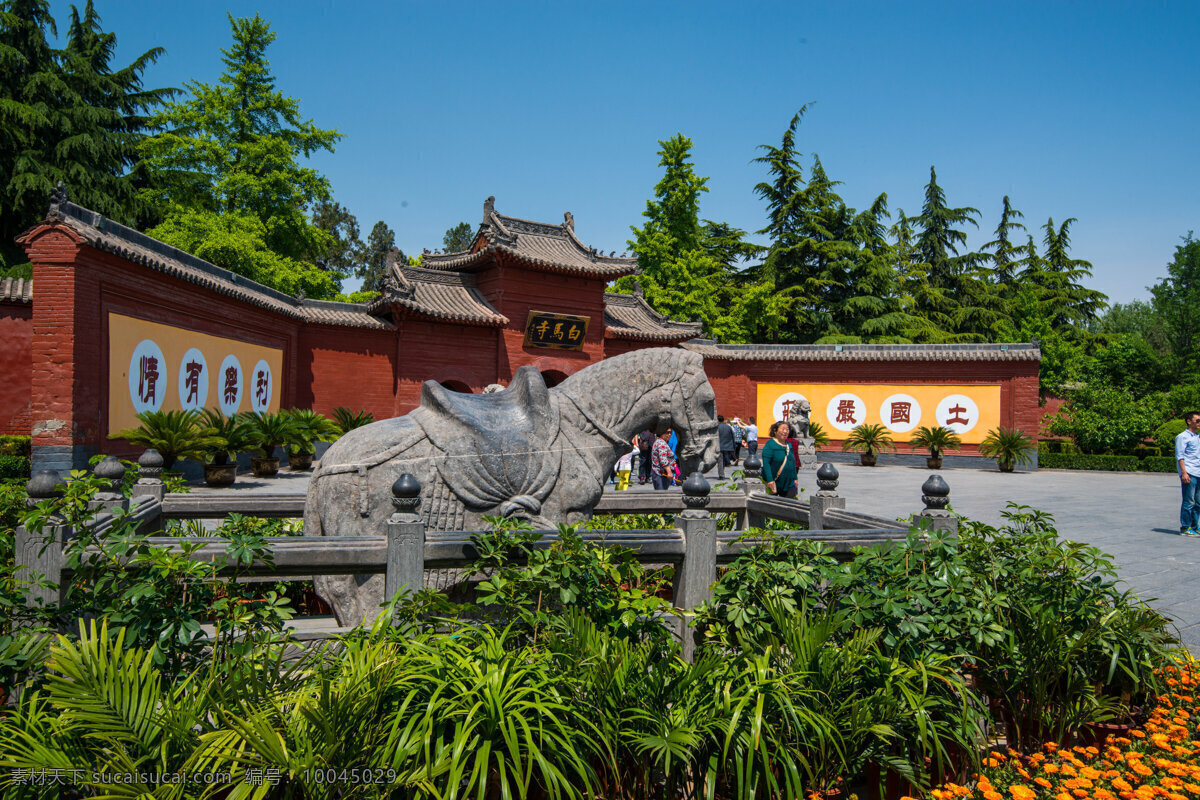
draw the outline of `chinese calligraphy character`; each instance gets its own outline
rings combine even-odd
[[[141,356],[139,364],[139,377],[138,392],[141,402],[153,402],[156,398],[156,384],[159,376],[158,367],[158,359],[153,356]]]
[[[199,382],[200,375],[203,370],[203,365],[195,361],[190,361],[185,366],[186,375],[185,378],[185,387],[188,391],[187,400],[186,402],[190,404],[198,399]]]
[[[835,422],[841,423],[858,424],[854,417],[855,409],[854,401],[850,399],[844,399],[839,401],[837,416]]]
[[[225,371],[224,392],[224,399],[227,404],[231,404],[237,401],[238,397],[238,369],[234,366],[228,366]]]
[[[544,337],[546,332],[549,328],[549,323],[543,320],[540,324],[534,327],[540,337]]]
[[[269,398],[269,379],[267,373],[263,370],[258,370],[256,378],[256,389],[255,394],[257,402],[261,405],[266,403]]]
[[[249,785],[263,785],[264,779],[263,769],[259,768],[248,767],[245,771],[244,778],[245,782]]]
[[[796,401],[791,399],[783,401],[782,408],[782,415],[781,419],[786,420],[790,418],[790,412],[792,407]]]
[[[553,334],[555,338],[561,341],[563,337],[563,333],[562,328],[563,324],[560,322],[555,325],[554,329]]]
[[[281,771],[277,768],[268,768],[265,770],[264,779],[266,784],[271,785],[275,785],[281,782]]]
[[[580,338],[582,330],[578,325],[572,324],[568,332],[568,339],[574,341]]]
[[[891,424],[903,423],[906,424],[910,423],[911,402],[893,402],[891,405]]]
[[[956,404],[949,409],[948,413],[954,415],[947,418],[947,424],[959,424],[966,425],[970,422],[969,417],[961,416],[967,412],[967,409],[959,404]]]

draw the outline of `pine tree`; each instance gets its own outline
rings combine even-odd
[[[984,249],[992,249],[992,281],[1010,288],[1015,284],[1022,261],[1019,257],[1022,247],[1015,244],[1012,237],[1014,232],[1026,230],[1024,225],[1016,220],[1023,218],[1023,214],[1012,207],[1009,197],[1004,195],[1000,220],[995,231],[995,239],[984,245]]]
[[[362,288],[366,291],[381,291],[388,254],[395,246],[395,232],[382,221],[377,221],[369,234],[364,250],[364,255],[358,275],[363,278]],[[397,256],[398,263],[404,265],[408,260],[402,251],[398,251]]]
[[[312,224],[329,235],[332,240],[329,246],[322,252],[310,254],[308,259],[321,269],[332,272],[343,278],[359,269],[364,256],[364,245],[361,239],[357,218],[338,202],[331,200],[320,200],[314,206]]]
[[[225,70],[217,84],[188,83],[191,99],[170,104],[155,120],[161,132],[144,143],[143,150],[152,172],[153,184],[142,196],[168,209],[165,220],[150,234],[287,293],[300,291],[311,297],[330,297],[337,288],[336,276],[318,269],[310,260],[312,254],[328,252],[332,236],[311,222],[307,210],[318,202],[331,200],[328,179],[299,161],[321,150],[332,152],[341,135],[301,118],[298,101],[283,94],[276,87],[265,52],[276,36],[257,13],[253,18],[230,18],[233,46],[222,51]]]
[[[461,252],[469,249],[474,239],[474,230],[470,224],[464,221],[445,231],[443,238],[444,252]]]
[[[169,97],[173,89],[143,90],[141,73],[162,55],[162,48],[152,48],[125,67],[114,71],[111,67],[117,36],[100,28],[100,18],[89,0],[82,15],[72,6],[66,49],[52,49],[45,34],[58,34],[46,0],[8,0],[0,4],[0,210],[0,268],[26,260],[12,239],[45,214],[52,188],[61,181],[74,200],[121,222],[136,222],[137,145],[144,135],[147,113]]]

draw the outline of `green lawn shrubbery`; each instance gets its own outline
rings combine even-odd
[[[144,772],[229,772],[238,796],[334,797],[315,777],[359,770],[354,797],[553,798],[797,797],[845,788],[873,770],[889,770],[922,785],[968,768],[988,736],[989,698],[1003,706],[1022,749],[1048,735],[1065,739],[1088,722],[1118,716],[1162,690],[1160,675],[1174,653],[1166,619],[1114,584],[1112,563],[1096,549],[1059,539],[1050,516],[1014,505],[1000,530],[967,521],[957,538],[916,530],[896,546],[857,550],[849,563],[833,559],[824,545],[752,531],[761,543],[730,562],[693,620],[699,646],[691,663],[662,623],[674,617],[667,572],[648,571],[625,549],[588,544],[564,526],[550,547],[534,547],[538,535],[511,521],[492,520],[494,531],[473,537],[478,559],[466,569],[483,577],[473,604],[456,604],[431,591],[396,598],[373,624],[292,664],[284,663],[286,604],[249,607],[217,596],[213,569],[155,549],[119,526],[91,551],[71,550],[77,571],[64,608],[31,615],[30,622],[55,623],[67,615],[95,615],[76,635],[49,642],[34,629],[0,640],[0,666],[15,652],[22,667],[0,670],[0,680],[25,684],[19,703],[0,718],[0,793],[20,797],[14,771],[52,769],[64,764],[135,765]],[[82,522],[94,478],[76,477],[60,500],[47,501],[31,523],[54,511]],[[226,558],[238,565],[263,554],[257,526],[237,522]],[[195,635],[192,624],[206,613],[222,623],[212,647]],[[91,771],[73,779],[84,794],[94,791]],[[8,585],[5,603],[20,604],[20,588]],[[264,774],[278,775],[277,787],[254,784]],[[188,787],[174,797],[200,797],[205,789]]]

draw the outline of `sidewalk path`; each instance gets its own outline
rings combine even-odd
[[[950,486],[951,507],[965,516],[994,525],[1003,523],[1000,514],[1010,500],[1053,514],[1061,536],[1096,546],[1113,557],[1120,578],[1141,597],[1153,599],[1153,605],[1176,621],[1182,640],[1193,653],[1200,655],[1200,538],[1180,537],[1177,524],[1180,495],[1177,478],[1171,474],[1111,473],[1056,470],[1002,474],[996,470],[946,469],[940,473]],[[931,472],[923,468],[902,466],[863,467],[837,463],[840,474],[839,494],[847,499],[847,509],[890,518],[906,517],[922,508],[921,486]],[[251,475],[239,475],[234,490],[239,494],[305,493],[309,474],[284,471],[275,479],[256,479]],[[801,474],[802,500],[817,491],[814,471]],[[632,491],[651,491],[635,484]],[[198,486],[196,493],[212,491]],[[715,471],[708,477],[715,482]]]

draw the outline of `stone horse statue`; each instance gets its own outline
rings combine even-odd
[[[682,349],[656,348],[625,353],[590,366],[549,389],[535,367],[520,367],[507,388],[490,394],[459,394],[428,380],[423,386],[420,406],[408,415],[377,422],[348,432],[328,449],[310,480],[305,512],[305,535],[347,536],[381,534],[393,509],[390,487],[403,472],[415,475],[422,487],[420,514],[429,530],[483,530],[485,515],[524,519],[540,530],[589,519],[615,460],[630,450],[632,437],[643,429],[673,427],[679,438],[679,463],[684,472],[712,468],[718,455],[714,393],[707,380],[700,355]],[[383,598],[384,575],[318,576],[315,587],[343,625],[354,625],[377,613]]]

